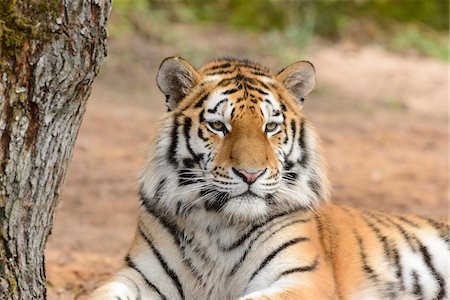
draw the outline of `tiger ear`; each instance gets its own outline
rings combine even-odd
[[[305,97],[312,91],[315,86],[316,79],[315,78],[315,68],[310,62],[306,61],[299,61],[292,64],[285,68],[277,74],[276,78],[280,82],[287,88],[298,101],[302,104]]]
[[[166,105],[169,111],[174,110],[182,99],[184,99],[186,95],[190,93],[192,89],[200,80],[200,74],[185,60],[179,57],[168,57],[162,61],[157,76],[157,84],[162,93],[166,96]]]

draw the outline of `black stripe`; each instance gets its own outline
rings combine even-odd
[[[442,230],[447,232],[447,234],[450,230],[450,225],[445,223],[438,220],[433,219],[429,218],[425,218],[426,221],[433,227],[439,231],[441,231]]]
[[[196,175],[192,174],[191,170],[194,165],[194,161],[190,159],[184,159],[184,163],[186,167],[187,168],[183,168],[178,171],[178,182],[180,186],[184,186],[194,184],[202,181],[198,179]]]
[[[316,196],[316,197],[320,198],[321,196],[321,187],[319,183],[315,180],[313,179],[309,179],[308,182],[307,181],[309,187],[313,192]]]
[[[182,260],[185,265],[189,268],[192,274],[196,277],[197,281],[202,282],[202,278],[204,274],[193,265],[192,260],[191,258],[187,256],[186,250],[187,246],[191,246],[188,249],[190,254],[192,250],[192,248],[195,254],[199,255],[205,264],[209,264],[211,260],[208,256],[207,258],[206,252],[202,249],[199,248],[202,247],[195,243],[193,243],[194,241],[192,237],[190,238],[186,238],[184,243],[180,246],[180,251],[182,256]]]
[[[413,270],[412,275],[412,276],[414,280],[413,290],[412,292],[413,294],[418,296],[420,300],[423,296],[423,290],[421,285],[420,284],[419,277],[415,270],[414,272]]]
[[[180,250],[183,256],[183,261],[185,265],[189,268],[191,273],[197,280],[197,281],[202,282],[202,275],[200,271],[196,269],[194,265],[192,263],[192,259],[190,258],[185,257],[186,255],[185,249],[183,246]]]
[[[160,290],[150,281],[145,276],[142,272],[136,265],[132,260],[130,256],[128,254],[125,258],[125,260],[128,266],[129,267],[133,269],[141,275],[141,276],[150,288],[156,292],[161,298],[161,299],[166,300],[167,298],[166,296],[162,294]]]
[[[362,264],[362,268],[368,279],[378,282],[378,277],[373,268],[369,266],[367,259],[367,256],[363,241],[360,235],[354,230],[353,232],[358,244],[359,252],[360,259]]]
[[[401,225],[393,221],[390,217],[386,216],[383,216],[385,220],[386,221],[391,224],[398,230],[405,240],[411,249],[413,251],[417,251],[418,239],[413,235],[412,235],[405,230]]]
[[[203,132],[201,128],[199,128],[197,132],[197,134],[201,140],[205,142],[209,141],[209,138],[205,137],[203,134]]]
[[[387,237],[381,233],[380,229],[375,226],[372,222],[368,220],[366,216],[362,215],[362,219],[373,232],[375,235],[377,239],[382,245],[384,254],[388,260],[391,258],[391,250],[390,243]]]
[[[199,100],[194,106],[195,108],[199,108],[203,106],[203,104],[209,96],[209,93],[206,93],[206,94],[202,96]]]
[[[202,275],[203,275],[192,263],[192,259],[186,255],[186,247],[188,246],[192,246],[188,249],[192,249],[192,248],[196,249],[199,247],[195,244],[192,244],[193,239],[191,238],[189,239],[185,239],[185,243],[184,244],[180,246],[180,250],[182,258],[183,263],[189,268],[192,274],[196,277],[197,281],[202,282]],[[197,250],[196,253],[198,253]]]
[[[268,206],[269,205],[273,205],[275,202],[275,196],[272,194],[267,194],[264,198],[264,199]]]
[[[191,136],[190,131],[192,127],[192,119],[188,117],[186,117],[184,121],[183,128],[183,132],[185,137],[187,150],[188,150],[192,157],[195,163],[199,163],[202,158],[203,155],[201,154],[196,154],[193,150],[190,144],[190,142]]]
[[[206,69],[206,71],[210,71],[223,68],[227,68],[231,67],[231,64],[227,62],[228,63],[218,64],[220,65],[215,65],[211,67]]]
[[[167,154],[166,158],[173,166],[177,167],[178,163],[176,159],[176,153],[178,142],[178,130],[179,126],[178,119],[178,115],[174,115],[173,125],[170,136],[171,141]]]
[[[294,273],[311,272],[315,270],[319,264],[319,262],[318,257],[316,257],[313,263],[310,265],[300,267],[289,269],[283,272],[279,275],[275,281],[279,280],[282,277]]]
[[[217,86],[222,87],[224,87],[232,83],[233,82],[233,78],[225,78],[227,79],[222,79],[217,85]]]
[[[266,95],[268,95],[268,93],[258,88],[248,84],[246,86],[248,90],[254,90],[261,94]]]
[[[200,191],[200,196],[203,196],[209,193],[213,193],[213,197],[204,202],[204,207],[206,211],[212,211],[217,212],[228,202],[229,198],[227,193],[225,192],[221,192],[215,191],[211,189],[207,190],[204,189]]]
[[[443,299],[446,295],[447,294],[446,290],[446,286],[445,282],[443,278],[437,271],[433,265],[432,263],[430,254],[427,247],[423,245],[420,241],[418,241],[419,245],[419,250],[426,265],[437,282],[439,287],[439,291],[437,296],[434,299],[438,300]]]
[[[228,90],[227,90],[222,93],[223,95],[227,95],[232,94],[240,90],[238,89],[230,89]]]
[[[173,284],[174,284],[178,291],[180,295],[181,299],[185,299],[184,294],[181,282],[176,274],[173,269],[170,268],[165,260],[162,256],[161,254],[154,245],[150,238],[143,231],[141,227],[142,226],[138,226],[139,232],[140,234],[144,239],[152,250],[155,256],[167,275],[171,278]]]
[[[205,121],[204,114],[205,112],[203,108],[199,114],[199,122],[200,124],[204,122]]]
[[[260,85],[267,90],[270,90],[269,86],[264,83],[266,82],[261,81],[263,80],[257,79],[255,78],[254,80]]]
[[[269,78],[269,75],[266,73],[258,71],[251,71],[250,73],[254,75],[261,76],[263,76]]]
[[[286,228],[287,227],[291,226],[295,224],[302,223],[308,223],[312,220],[308,219],[300,219],[298,220],[294,220],[280,227],[274,231],[270,233],[270,235],[265,238],[262,242],[263,243],[267,241],[269,239],[274,235],[280,231]]]
[[[325,253],[326,257],[330,258],[331,260],[331,254],[327,246],[326,247],[325,236],[325,229],[320,216],[316,214],[314,216],[317,226],[317,231],[320,243]]]
[[[226,74],[230,74],[234,72],[234,69],[230,69],[232,70],[224,70],[212,72],[206,73],[207,76],[221,75]]]
[[[271,226],[267,229],[266,230],[262,230],[259,232],[257,234],[250,242],[244,252],[244,253],[233,267],[230,272],[227,276],[229,277],[233,275],[242,265],[246,258],[252,248],[253,244],[265,233],[266,233],[268,229],[272,229],[274,225],[277,225],[278,223]],[[303,220],[294,220],[287,223],[270,233],[270,235],[265,238],[261,243],[262,244],[268,240],[271,237],[280,231],[288,227],[298,223],[305,223],[310,221],[310,219],[304,219],[306,220],[301,219]]]
[[[365,211],[366,215],[373,219],[375,222],[381,224],[387,228],[392,228],[392,226],[381,219],[372,211]]]
[[[404,216],[397,216],[397,219],[413,227],[418,228],[420,227],[419,224],[416,223],[408,219]]]
[[[141,199],[141,203],[143,203],[147,213],[151,214],[154,218],[158,220],[161,225],[171,234],[174,240],[178,247],[180,246],[180,238],[184,236],[184,231],[179,227],[169,218],[164,214],[156,211],[154,205],[151,204],[145,196],[141,190],[140,195]]]
[[[383,235],[378,227],[375,226],[372,222],[368,220],[366,216],[362,215],[363,220],[374,233],[378,241],[382,244],[384,255],[386,256],[387,260],[395,269],[395,274],[401,290],[404,290],[404,284],[402,275],[403,273],[402,267],[400,261],[398,250],[395,247],[393,240],[389,240],[387,236]],[[393,297],[397,297],[394,294]]]
[[[387,281],[381,281],[378,275],[373,268],[369,265],[365,247],[364,248],[363,240],[359,234],[354,229],[353,232],[358,244],[359,250],[360,259],[362,264],[362,269],[365,274],[367,279],[374,282],[375,286],[379,286],[378,290],[381,294],[383,299],[396,299],[396,296],[398,287],[395,283]]]
[[[405,289],[405,286],[403,278],[403,269],[400,260],[400,256],[397,248],[395,247],[394,247],[390,250],[392,250],[392,254],[394,261],[394,265],[398,267],[397,268],[395,274],[400,284],[400,289],[403,290]]]
[[[295,185],[297,183],[295,182],[299,175],[298,173],[294,172],[287,172],[283,174],[283,178],[287,181],[287,183],[291,185]]]
[[[184,137],[185,135],[186,146],[188,150],[194,159],[195,159],[196,155],[193,151],[190,145],[190,130],[192,126],[192,119],[188,117],[187,116],[184,120],[183,129]]]
[[[302,119],[300,125],[300,136],[299,134],[298,144],[301,150],[302,156],[300,160],[299,159],[299,163],[302,167],[306,167],[307,164],[309,159],[309,155],[307,149],[306,150],[305,131],[305,125],[304,119]]]
[[[359,234],[353,229],[353,233],[357,241],[359,249],[359,253],[362,266],[362,270],[363,270],[365,274],[367,279],[373,281],[375,286],[379,286],[378,291],[383,294],[382,299],[396,299],[396,294],[398,287],[395,283],[380,279],[379,276],[371,266],[369,265],[368,258],[365,247],[363,243],[363,240]]]
[[[283,144],[287,144],[289,140],[289,137],[286,124],[286,121],[283,114],[283,120],[284,118],[283,123],[285,136],[283,142]]]
[[[438,231],[439,235],[439,236],[447,245],[450,249],[450,225],[443,222],[429,218],[425,218],[426,222],[436,230]]]
[[[239,239],[227,246],[221,245],[219,242],[219,249],[222,251],[228,252],[235,249],[243,244],[245,240],[247,240],[255,231],[271,222],[272,221],[289,214],[293,212],[286,212],[288,213],[283,213],[275,215],[269,218],[263,222],[259,224],[253,226],[252,228],[242,235],[241,235]]]
[[[289,161],[286,157],[285,160],[283,168],[286,171],[288,171],[292,169],[295,165],[292,161]]]
[[[141,201],[146,209],[147,213],[151,214],[165,229],[172,236],[175,243],[178,248],[182,251],[184,246],[182,246],[180,241],[183,239],[187,244],[191,241],[185,239],[185,234],[183,229],[181,228],[167,216],[163,213],[157,211],[153,205],[146,199],[145,195],[141,191]],[[195,269],[190,263],[190,261],[183,259],[183,263],[190,269],[194,276],[198,274]]]
[[[272,260],[276,257],[276,255],[285,249],[296,244],[300,242],[307,241],[310,239],[306,237],[299,237],[293,239],[286,242],[270,253],[253,273],[248,283],[250,283],[255,276]]]
[[[233,107],[231,113],[230,112],[231,119],[233,119],[235,111],[235,107]]]
[[[210,113],[216,113],[219,106],[223,103],[229,100],[226,98],[225,98],[221,100],[211,109],[208,109],[207,112]]]
[[[295,120],[292,120],[290,124],[291,129],[292,133],[292,143],[289,151],[287,155],[288,158],[291,154],[293,150],[295,144],[294,140],[295,140],[297,130],[296,129],[296,124]]]

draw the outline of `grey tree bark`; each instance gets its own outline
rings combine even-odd
[[[60,195],[66,172],[94,78],[98,72],[100,63],[106,55],[106,24],[112,0],[0,0],[0,208],[0,299],[46,299],[46,281],[44,263],[44,252],[46,241],[52,227],[55,209]]]

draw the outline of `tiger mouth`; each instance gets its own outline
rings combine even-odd
[[[229,198],[229,200],[236,198],[249,197],[251,197],[262,198],[262,197],[249,190],[248,190],[245,192],[240,194]]]
[[[210,199],[205,202],[205,207],[207,210],[218,211],[230,201],[236,199],[240,198],[244,200],[258,199],[263,200],[268,200],[264,197],[260,196],[253,192],[249,190],[247,190],[247,191],[235,196],[230,196],[229,193],[223,192]]]

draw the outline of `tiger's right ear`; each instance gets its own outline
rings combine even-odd
[[[166,105],[169,111],[174,110],[182,99],[184,99],[186,95],[190,93],[193,87],[200,81],[201,77],[199,73],[185,60],[179,57],[169,57],[164,59],[160,66],[157,76],[157,83],[160,90],[166,97]]]

